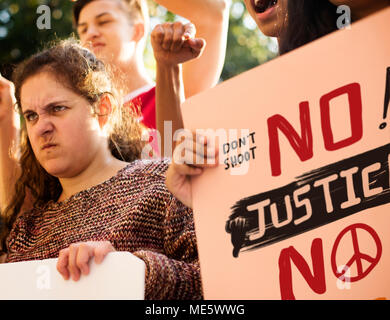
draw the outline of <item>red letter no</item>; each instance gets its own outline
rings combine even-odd
[[[357,83],[353,83],[337,89],[325,95],[320,100],[322,133],[323,131],[324,142],[326,150],[331,151],[337,150],[350,145],[358,141],[362,138],[363,131],[362,118],[362,106],[360,85]],[[342,95],[344,94],[348,94],[351,126],[351,136],[338,142],[334,142],[334,140],[330,120],[330,100]]]
[[[274,115],[268,119],[269,145],[270,157],[272,176],[279,176],[281,173],[281,163],[280,146],[278,133],[278,129],[284,133],[293,148],[299,157],[301,161],[305,161],[313,157],[313,142],[310,118],[309,103],[303,101],[300,105],[300,110],[301,136],[297,133],[290,123],[281,115]]]
[[[292,260],[312,290],[318,294],[323,294],[326,290],[324,263],[322,241],[322,240],[318,238],[313,241],[311,249],[311,253],[313,264],[313,276],[311,273],[310,268],[302,256],[298,253],[294,247],[290,247],[282,250],[279,259],[279,276],[281,295],[282,300],[295,300],[292,283],[292,277],[291,262]]]

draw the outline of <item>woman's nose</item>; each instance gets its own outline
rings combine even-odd
[[[39,136],[44,136],[48,135],[53,132],[54,126],[54,125],[50,118],[50,117],[43,115],[39,117],[38,121],[35,126],[36,134]]]

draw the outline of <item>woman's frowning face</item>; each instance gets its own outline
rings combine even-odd
[[[50,174],[59,178],[69,178],[80,174],[89,164],[107,139],[101,135],[98,119],[93,115],[91,103],[65,86],[49,72],[42,72],[28,78],[21,87],[21,108],[26,123],[27,133],[35,156],[43,168]]]
[[[255,21],[262,33],[267,36],[274,37],[278,37],[285,26],[287,19],[287,4],[288,0],[244,0],[248,11],[252,17]]]

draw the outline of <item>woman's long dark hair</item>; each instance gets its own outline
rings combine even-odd
[[[15,85],[15,95],[18,109],[21,113],[20,93],[23,83],[29,78],[41,72],[49,72],[65,85],[79,95],[87,100],[94,107],[104,94],[108,94],[116,101],[120,100],[112,83],[110,75],[105,65],[89,51],[81,46],[74,40],[70,39],[61,42],[31,57],[19,65],[14,72],[13,81]],[[0,240],[2,252],[6,252],[5,240],[10,231],[17,216],[23,206],[27,194],[31,194],[34,207],[40,207],[52,200],[56,202],[62,191],[59,179],[47,173],[37,160],[32,149],[24,122],[21,129],[20,154],[20,160],[21,174],[15,185],[15,193],[10,203],[2,214],[0,226]],[[114,102],[108,122],[109,128],[108,146],[113,156],[121,160],[130,162],[140,157],[144,143],[141,139],[142,130],[137,120],[133,117],[129,108],[123,108],[121,103]]]
[[[337,30],[337,6],[333,5],[329,0],[288,0],[288,11],[287,26],[281,34],[279,42],[279,48],[280,54],[284,54],[308,43],[334,31]]]

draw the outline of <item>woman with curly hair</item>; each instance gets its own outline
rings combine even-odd
[[[139,124],[130,116],[128,108],[122,108],[116,99],[116,91],[104,64],[89,51],[72,41],[64,41],[30,58],[17,67],[14,74],[15,94],[18,110],[25,120],[21,129],[20,156],[21,175],[16,183],[16,189],[13,197],[2,215],[1,245],[4,262],[13,262],[54,258],[58,257],[57,269],[65,279],[71,278],[76,281],[89,273],[89,262],[93,257],[98,263],[111,251],[129,251],[145,262],[146,268],[145,299],[200,299],[202,295],[192,211],[176,199],[165,187],[165,172],[168,166],[167,161],[138,160],[143,146],[140,138],[141,130]],[[28,207],[25,200],[27,194],[31,194],[32,206]],[[169,86],[165,89],[172,93],[171,99],[175,104],[175,91]]]

